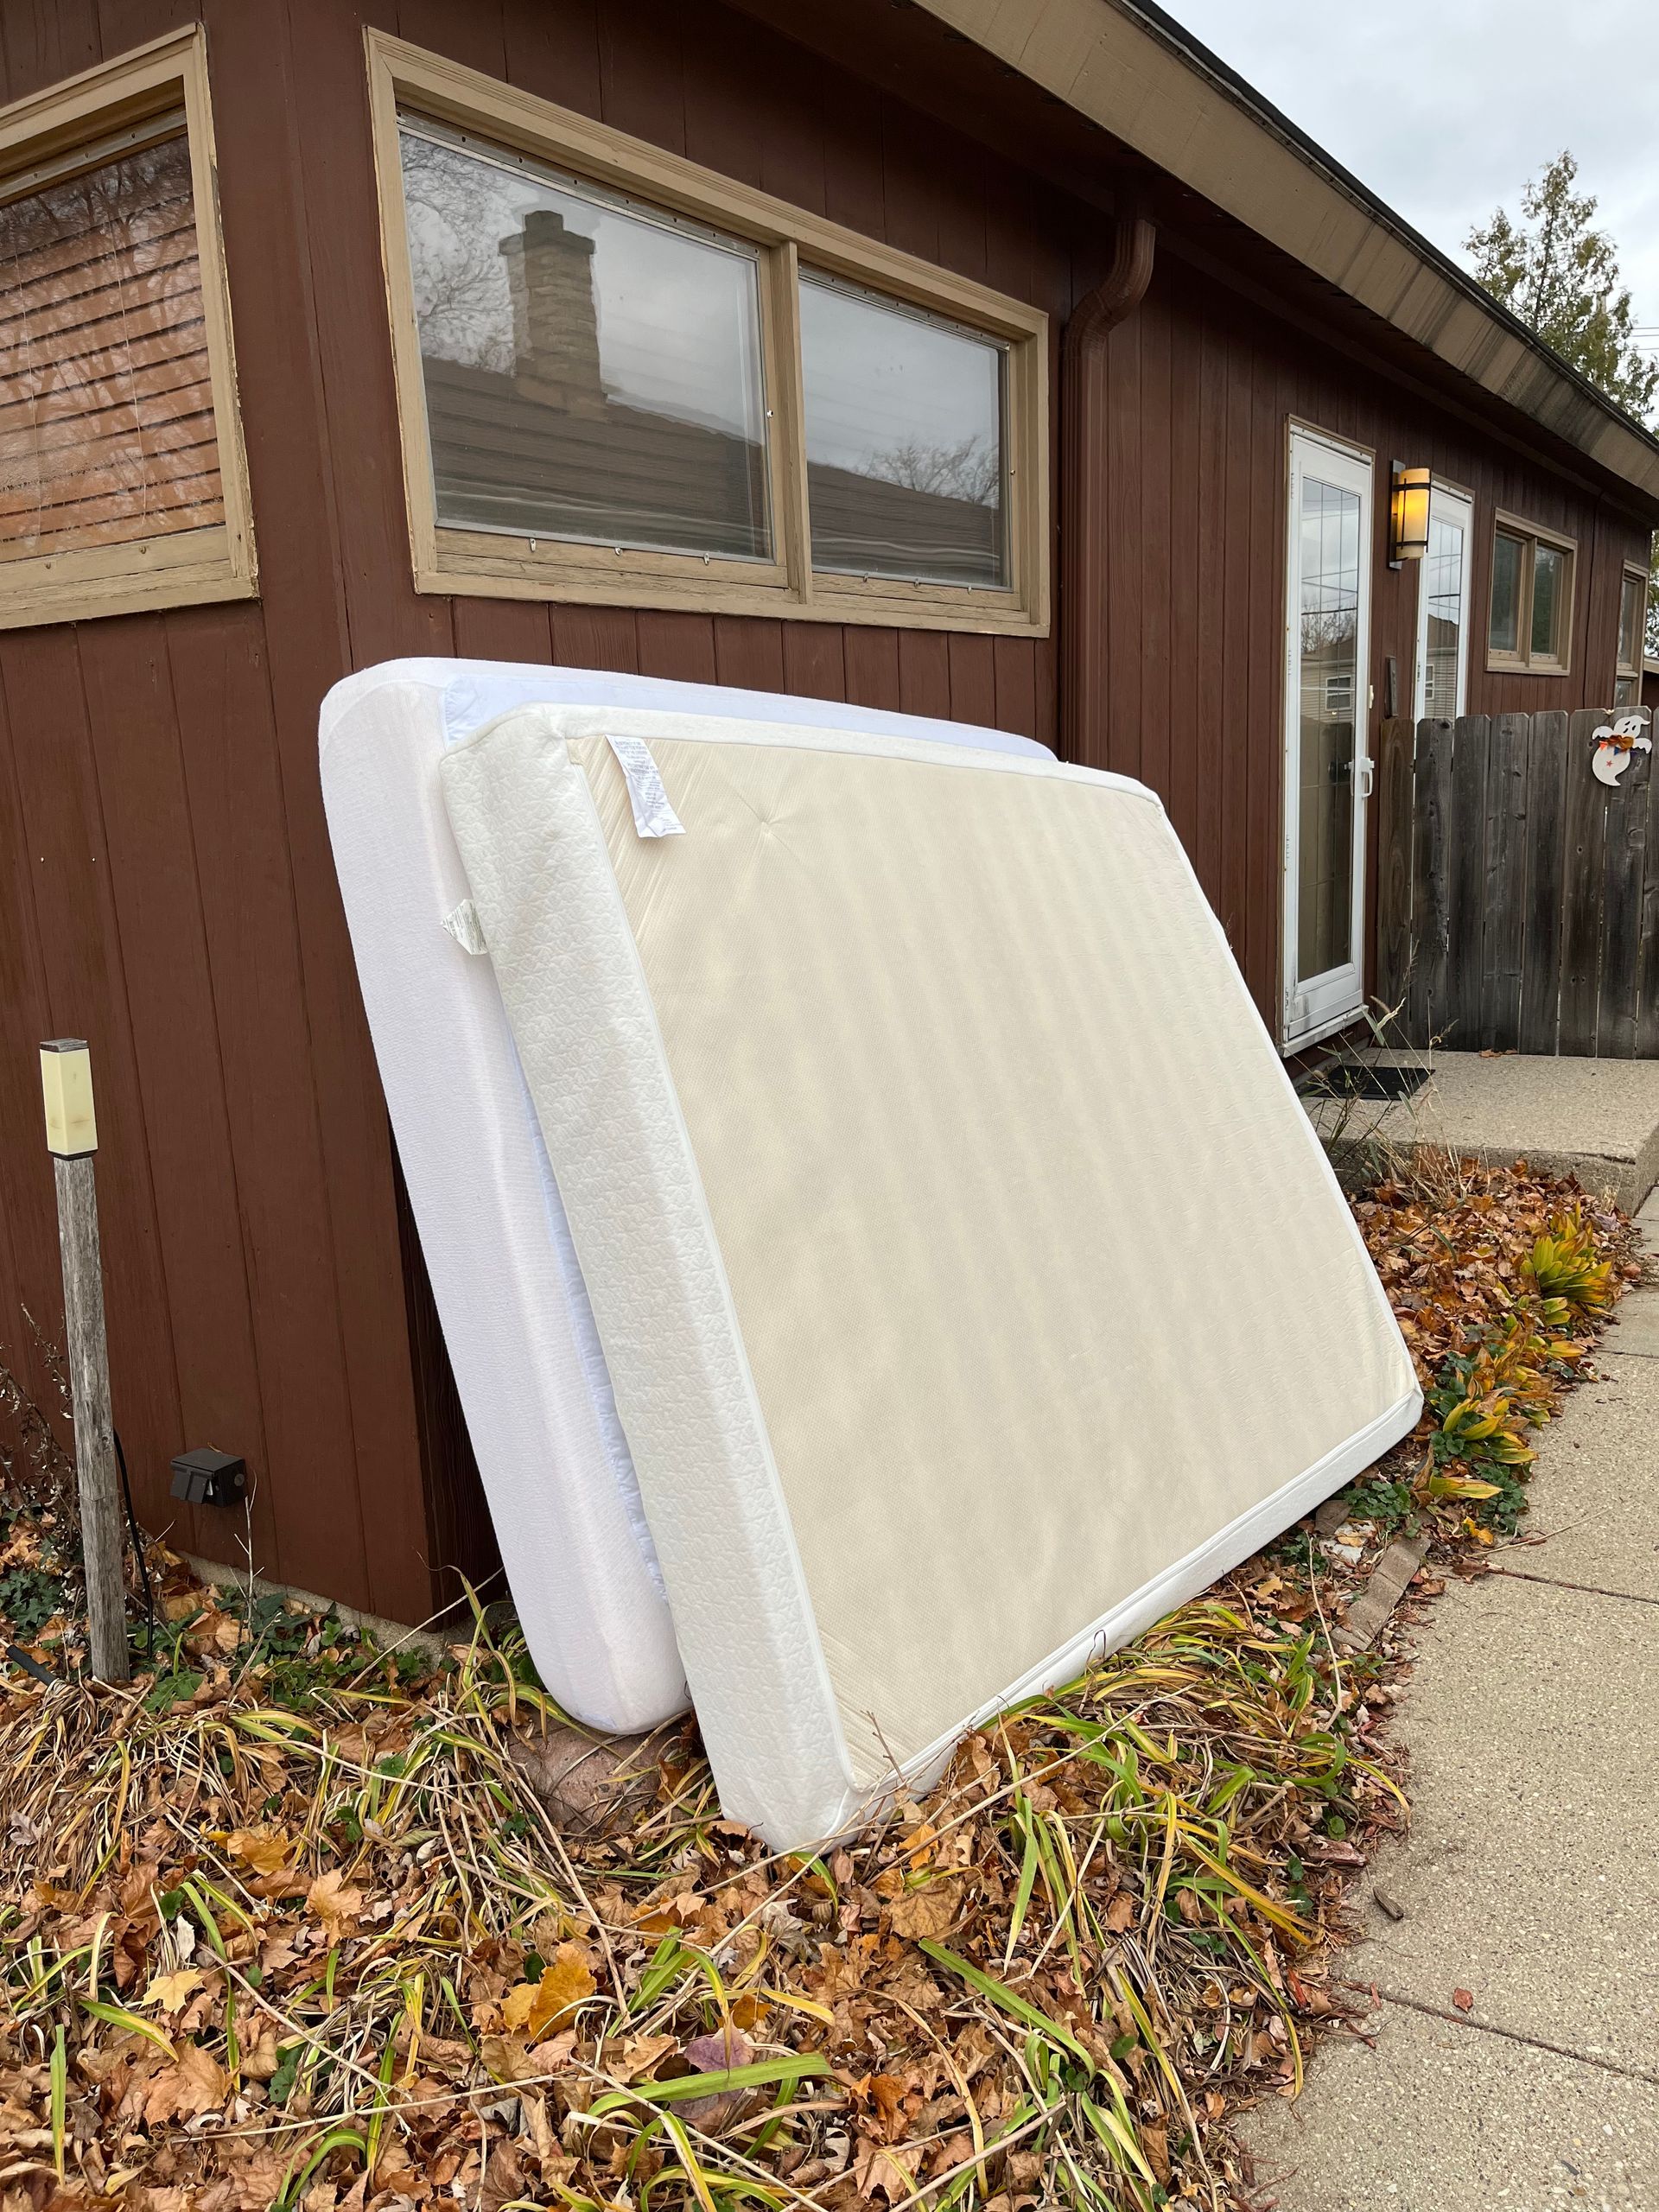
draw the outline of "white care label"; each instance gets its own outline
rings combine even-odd
[[[488,950],[474,899],[467,897],[442,918],[442,926],[461,949],[469,955],[482,956]]]
[[[683,828],[671,804],[659,771],[645,741],[639,737],[609,735],[607,740],[625,777],[637,834],[644,839],[684,834]]]

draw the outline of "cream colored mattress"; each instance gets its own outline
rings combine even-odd
[[[1160,804],[1137,785],[1034,757],[638,709],[540,705],[509,712],[442,759],[443,797],[581,1263],[696,1709],[726,1809],[788,1848],[835,1834],[905,1773],[925,1776],[975,1717],[1081,1668],[1243,1558],[1405,1433],[1419,1409],[1411,1363],[1344,1204]],[[643,739],[683,835],[641,836],[610,740]]]
[[[442,755],[510,709],[531,704],[649,707],[685,716],[836,726],[1042,756],[1034,742],[1004,733],[786,697],[590,670],[443,659],[405,659],[353,673],[328,693],[320,715],[320,770],[337,872],[385,1098],[452,1367],[520,1623],[543,1682],[567,1711],[594,1727],[624,1732],[647,1728],[685,1707],[688,1694],[656,1556],[579,1264],[489,961],[470,957],[446,924],[468,888],[439,790]]]

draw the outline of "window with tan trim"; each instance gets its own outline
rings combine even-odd
[[[1613,705],[1617,710],[1640,706],[1649,573],[1634,563],[1625,565],[1622,577]]]
[[[1566,675],[1569,671],[1576,550],[1575,541],[1502,512],[1496,518],[1492,550],[1487,665],[1490,670],[1515,670],[1539,675]]]
[[[372,31],[365,33],[415,580],[417,589],[1028,633],[1046,630],[1046,317],[1034,309],[491,79]]]
[[[224,272],[219,252],[204,34],[194,26],[0,111],[0,628],[249,595],[257,588]]]

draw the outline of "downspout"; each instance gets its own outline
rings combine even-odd
[[[1106,658],[1104,611],[1106,499],[1105,362],[1109,334],[1139,305],[1153,273],[1156,228],[1139,198],[1127,192],[1121,196],[1112,264],[1103,281],[1075,308],[1065,327],[1062,350],[1061,385],[1060,758],[1070,762],[1103,766],[1101,723]]]

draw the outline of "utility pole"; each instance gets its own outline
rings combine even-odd
[[[41,1044],[41,1060],[48,1147],[54,1157],[85,1574],[89,1614],[92,1669],[94,1678],[111,1683],[130,1680],[130,1657],[126,1628],[121,1503],[116,1468],[94,1173],[97,1140],[88,1047],[85,1040],[63,1039]]]

